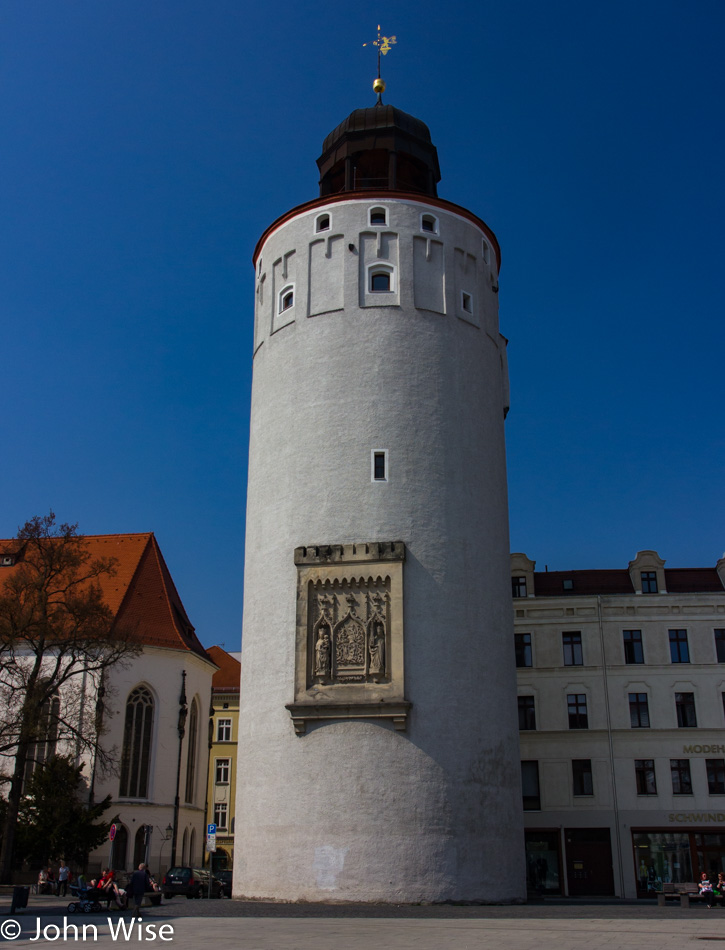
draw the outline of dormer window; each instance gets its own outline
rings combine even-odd
[[[279,312],[281,313],[292,308],[294,305],[294,287],[286,287],[280,292],[279,299]]]
[[[371,226],[387,226],[387,212],[385,208],[378,207],[370,209],[369,216],[369,222]]]
[[[641,571],[641,581],[642,593],[658,593],[657,576],[655,571]]]
[[[438,222],[436,217],[431,214],[424,214],[421,218],[421,230],[428,233],[438,234]]]
[[[330,229],[330,214],[322,214],[317,217],[316,222],[315,229],[317,233],[321,232],[326,231]]]

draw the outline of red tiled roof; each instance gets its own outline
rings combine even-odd
[[[634,591],[628,570],[620,569],[587,570],[534,572],[534,596],[539,596],[632,594]],[[671,593],[723,592],[724,588],[715,568],[680,568],[678,569],[665,569],[666,590]],[[572,580],[572,589],[564,589],[564,580]]]
[[[84,545],[93,558],[114,558],[116,572],[99,576],[98,580],[104,599],[115,616],[115,625],[128,625],[131,629],[131,638],[145,644],[193,652],[204,658],[209,659],[189,620],[153,533],[92,536],[83,536]],[[0,584],[16,571],[17,567],[0,567]],[[16,550],[18,542],[10,540],[0,540],[0,549]]]
[[[723,586],[715,568],[681,568],[677,569],[665,569],[666,590],[673,593],[704,592],[723,592]]]
[[[633,594],[634,590],[627,570],[613,569],[611,570],[587,570],[540,572],[534,572],[534,592],[536,596],[583,595],[608,594]],[[572,590],[564,590],[564,580],[572,580]]]
[[[241,666],[240,662],[218,646],[211,646],[207,652],[210,658],[219,668],[212,678],[212,690],[230,692],[239,691],[240,684]]]

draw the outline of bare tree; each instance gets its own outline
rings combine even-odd
[[[34,517],[19,529],[16,539],[6,544],[0,555],[12,562],[0,573],[0,756],[5,756],[10,767],[4,779],[9,786],[0,853],[0,881],[9,882],[12,872],[17,818],[26,774],[55,752],[56,746],[73,750],[76,757],[90,751],[103,769],[113,766],[112,753],[99,742],[102,720],[102,701],[105,675],[112,667],[135,656],[141,649],[128,630],[120,629],[110,608],[104,603],[99,578],[116,573],[114,559],[93,558],[75,525],[57,524],[53,511],[44,517]]]

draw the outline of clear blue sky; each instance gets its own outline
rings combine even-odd
[[[399,42],[383,61],[388,101],[428,123],[441,160],[440,195],[470,208],[492,226],[502,244],[501,327],[509,342],[513,406],[507,422],[512,549],[526,552],[543,568],[623,567],[638,549],[655,548],[670,566],[712,566],[725,550],[723,397],[725,216],[723,131],[725,6],[721,0],[608,2],[387,2],[375,7],[327,2],[256,4],[230,0],[0,0],[0,297],[3,408],[0,417],[0,536],[11,536],[26,518],[52,509],[87,533],[155,531],[201,641],[238,649],[240,636],[253,292],[252,252],[259,234],[276,216],[317,194],[317,159],[324,136],[354,109],[374,103],[375,53],[361,44],[375,37],[377,19]]]

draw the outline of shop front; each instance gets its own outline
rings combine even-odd
[[[527,892],[529,897],[552,895],[587,896],[612,896],[615,892],[610,831],[608,827],[583,828],[529,829],[525,831],[527,877]]]
[[[525,831],[526,862],[527,874],[527,896],[562,895],[561,856],[561,833],[558,829],[533,829]]]
[[[716,881],[719,872],[725,872],[725,833],[717,833],[708,828],[683,829],[660,828],[656,829],[632,829],[633,854],[638,898],[653,897],[656,891],[661,890],[664,883],[678,883],[697,882],[704,871],[711,881]]]

